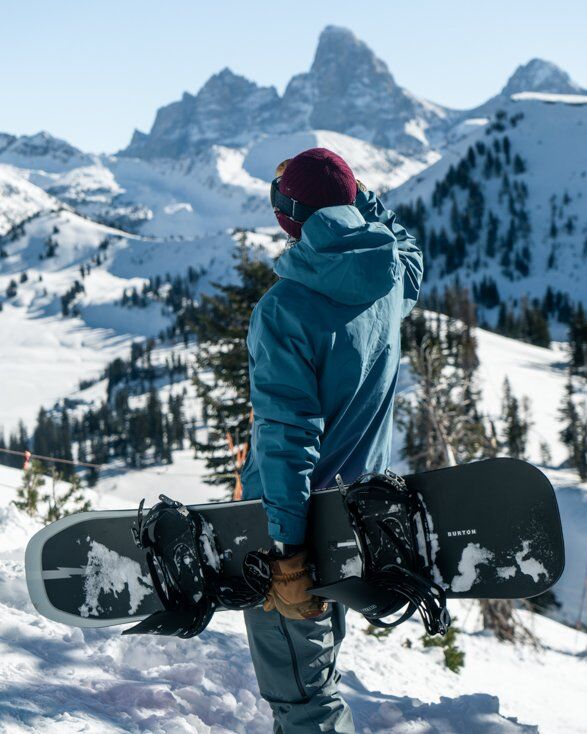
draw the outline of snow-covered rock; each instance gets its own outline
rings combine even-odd
[[[568,73],[553,63],[540,58],[534,58],[525,64],[518,66],[501,91],[502,96],[507,97],[520,92],[544,92],[560,94],[584,94],[586,90],[573,80]]]
[[[348,29],[335,26],[327,26],[321,34],[315,56],[309,72],[293,77],[285,91],[280,112],[281,127],[285,133],[298,129],[323,129],[337,131],[372,142],[377,145],[396,149],[403,153],[416,153],[430,146],[428,135],[446,127],[448,111],[441,106],[419,99],[398,85],[385,63]]]
[[[84,153],[66,141],[55,137],[43,131],[34,135],[12,136],[0,136],[0,162],[24,168],[33,168],[52,173],[64,171],[90,164],[93,157]]]
[[[147,158],[177,158],[198,151],[211,144],[238,144],[255,134],[270,128],[275,111],[279,104],[279,95],[274,87],[261,87],[226,68],[211,77],[195,96],[185,92],[182,99],[159,109],[149,135],[136,130],[129,146],[123,151],[123,155]]]

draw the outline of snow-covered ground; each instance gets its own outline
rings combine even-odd
[[[30,427],[40,407],[51,407],[55,401],[74,392],[79,381],[98,377],[107,363],[120,356],[127,356],[131,342],[156,335],[170,324],[170,316],[160,304],[152,303],[145,308],[122,307],[121,300],[124,292],[136,288],[139,292],[149,278],[186,276],[189,267],[202,274],[197,288],[206,289],[211,281],[222,281],[232,276],[234,263],[230,256],[235,243],[229,234],[225,233],[187,240],[155,240],[125,233],[88,220],[68,211],[42,214],[25,225],[23,236],[5,245],[6,257],[1,258],[0,293],[4,294],[12,279],[17,283],[17,295],[3,301],[0,316],[0,367],[3,378],[0,388],[0,424],[7,432],[13,430],[20,418]],[[79,316],[62,317],[61,297],[69,291],[76,281],[83,282],[84,291],[76,299]],[[54,257],[40,259],[49,237],[57,245]],[[107,250],[101,252],[102,262],[98,266],[93,259],[105,239],[110,242]],[[92,270],[82,278],[80,272],[81,265]],[[21,282],[22,273],[26,273],[26,282]]]
[[[555,343],[548,349],[528,344],[487,331],[478,329],[479,380],[482,391],[482,408],[489,417],[498,420],[500,414],[504,379],[508,378],[514,395],[521,400],[525,397],[529,398],[531,424],[529,432],[528,457],[535,463],[542,463],[540,446],[543,442],[548,446],[552,456],[552,466],[558,466],[568,458],[559,437],[560,426],[558,413],[567,376],[568,355],[563,346]]]
[[[264,734],[271,729],[270,711],[259,695],[248,654],[241,614],[220,613],[200,639],[189,641],[120,637],[117,629],[85,630],[69,628],[39,617],[29,602],[23,572],[23,553],[26,542],[39,525],[10,505],[21,479],[21,472],[0,465],[0,732],[10,734],[39,731],[53,733],[150,732],[154,734]],[[466,666],[459,676],[446,670],[439,650],[422,648],[420,622],[410,621],[382,641],[365,633],[366,622],[353,612],[348,615],[348,635],[341,653],[342,685],[362,734],[485,734],[529,732],[577,734],[584,731],[583,708],[587,635],[572,628],[578,617],[585,572],[587,490],[569,470],[545,468],[558,493],[567,551],[566,571],[554,590],[563,607],[557,614],[570,626],[522,611],[523,619],[542,641],[540,650],[526,644],[506,645],[483,633],[475,603],[451,602],[450,609],[463,631],[457,643],[466,653]],[[549,443],[555,465],[564,458],[556,415],[565,380],[563,348],[543,349],[478,330],[484,408],[491,416],[498,417],[503,379],[507,376],[517,397],[528,396],[532,403],[531,457],[538,463],[541,440]],[[220,491],[203,482],[204,466],[188,450],[174,453],[174,464],[130,471],[117,465],[107,467],[88,496],[96,510],[134,507],[143,496],[151,504],[161,492],[192,503],[220,499]],[[92,365],[80,358],[84,350],[73,342],[56,349],[55,374],[71,360],[70,382],[85,376]],[[64,391],[74,399],[101,400],[105,390],[104,380],[85,390]],[[61,388],[44,383],[46,397]],[[41,333],[32,340],[30,356],[37,350]],[[2,402],[2,414],[12,392],[6,388]],[[194,413],[193,395],[188,391],[189,413]],[[31,408],[43,395],[27,396]],[[400,389],[410,389],[403,380]]]
[[[20,471],[0,466],[0,733],[13,734],[29,732],[106,734],[144,732],[155,734],[265,734],[272,729],[269,708],[260,698],[247,650],[242,614],[219,613],[205,633],[195,640],[119,636],[119,629],[85,630],[70,628],[39,617],[28,600],[23,567],[24,545],[39,525],[9,504],[20,481]],[[366,621],[355,613],[348,614],[348,634],[339,657],[343,690],[353,710],[358,732],[365,734],[495,734],[538,731],[542,734],[579,734],[584,732],[584,671],[587,636],[551,620],[521,612],[525,622],[542,641],[539,650],[526,644],[504,645],[482,631],[474,602],[450,603],[462,631],[457,643],[465,653],[465,667],[459,675],[446,670],[439,650],[422,648],[422,626],[411,620],[382,640],[366,634]],[[155,495],[157,483],[138,474],[108,494],[102,487],[88,495],[100,508],[128,506],[129,496]],[[215,491],[203,486],[196,473],[190,481],[195,500],[213,496]]]
[[[39,526],[9,504],[20,482],[20,471],[0,466],[0,732],[98,733],[147,732],[154,734],[264,734],[271,729],[269,709],[259,696],[247,650],[241,614],[219,614],[200,639],[189,641],[120,637],[117,629],[77,630],[40,618],[29,603],[23,572],[23,551],[28,538]],[[486,734],[539,731],[543,734],[579,734],[583,729],[586,635],[552,620],[523,613],[526,623],[534,628],[544,647],[538,650],[523,644],[507,646],[482,633],[474,603],[451,603],[451,611],[464,631],[457,642],[466,654],[466,666],[459,676],[444,668],[439,651],[422,648],[420,623],[408,622],[383,641],[365,634],[366,623],[358,614],[348,614],[349,631],[340,658],[344,689],[362,734]],[[563,457],[555,414],[564,384],[564,351],[527,345],[480,330],[478,334],[485,410],[498,416],[503,378],[507,375],[516,395],[530,397],[534,421],[529,449],[536,462],[541,439],[549,442],[558,463]],[[95,509],[134,507],[143,495],[150,504],[162,492],[191,503],[219,499],[219,491],[202,482],[204,467],[188,450],[174,453],[174,464],[132,472],[116,466],[105,468],[95,489],[87,493]],[[587,520],[587,490],[569,470],[547,470],[557,490],[567,546],[567,567],[554,593],[564,606],[559,614],[571,625],[577,620],[585,571],[585,527]],[[35,364],[52,364],[48,375],[69,369],[68,379],[72,384],[95,368],[90,356],[105,356],[90,348],[86,354],[79,342],[62,340],[58,349],[39,354],[39,346],[53,331],[39,328],[28,345],[29,366],[21,365],[21,375],[34,375]],[[1,421],[6,420],[6,405],[15,411],[44,402],[59,391],[76,399],[100,400],[106,387],[103,381],[82,392],[45,379],[33,381],[41,393],[12,395],[20,373],[16,364],[4,384]],[[18,345],[27,333],[24,323],[11,337]]]

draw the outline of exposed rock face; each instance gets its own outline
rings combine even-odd
[[[430,126],[443,125],[447,112],[441,107],[421,101],[398,85],[384,62],[376,57],[366,44],[358,39],[349,30],[329,25],[322,33],[311,69],[308,73],[295,76],[286,89],[282,105],[282,119],[296,125],[298,129],[323,129],[341,132],[367,140],[381,146],[403,148],[411,141],[413,147],[427,144],[424,131]]]
[[[531,91],[536,92],[546,92],[564,94],[583,94],[587,92],[570,78],[569,74],[551,62],[542,59],[534,58],[527,63],[519,66],[508,80],[501,93],[503,95],[510,96],[515,93]]]
[[[212,144],[241,145],[254,141],[264,134],[284,134],[312,130],[329,130],[347,134],[406,155],[414,155],[442,144],[451,125],[468,117],[489,115],[513,93],[523,91],[539,91],[572,94],[584,91],[566,73],[550,62],[534,59],[516,70],[500,93],[476,109],[456,112],[417,97],[397,84],[386,64],[348,29],[328,25],[320,36],[315,56],[310,71],[293,76],[281,98],[274,87],[262,87],[226,69],[211,77],[195,96],[185,92],[181,100],[161,108],[149,135],[135,130],[131,143],[121,154],[143,158],[178,158],[198,152]]]
[[[238,145],[254,139],[264,133],[284,133],[315,129],[323,129],[346,133],[385,147],[397,147],[408,153],[430,146],[427,132],[446,125],[447,111],[442,107],[420,100],[399,86],[385,64],[349,30],[329,25],[321,34],[311,71],[293,77],[281,99],[274,87],[261,87],[227,69],[211,77],[196,95],[185,93],[181,100],[160,109],[149,135],[135,130],[130,146],[122,154],[146,158],[159,157],[178,158],[211,144]]]
[[[130,145],[123,154],[146,158],[161,157],[177,158],[200,150],[213,143],[241,144],[256,133],[264,131],[269,125],[280,100],[275,87],[261,87],[226,68],[219,73],[212,76],[195,96],[185,92],[182,99],[158,110],[152,131],[147,135],[136,130]]]

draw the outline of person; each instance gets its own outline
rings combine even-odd
[[[303,544],[311,490],[333,485],[337,473],[348,483],[366,471],[381,472],[391,465],[392,412],[400,359],[400,323],[417,301],[423,270],[422,256],[416,242],[374,195],[357,182],[349,165],[333,151],[314,147],[285,162],[272,185],[272,200],[277,221],[289,236],[289,244],[274,266],[279,279],[261,298],[252,312],[247,340],[253,415],[251,448],[242,472],[243,499],[262,498],[274,547],[271,552],[272,585],[263,608],[245,609],[245,620],[252,659],[261,694],[273,708],[274,734],[354,733],[351,711],[338,689],[337,654],[345,633],[345,609],[337,603],[327,604],[306,591],[312,584]]]

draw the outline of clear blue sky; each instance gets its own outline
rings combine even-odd
[[[557,63],[587,88],[587,2],[583,0],[443,0],[374,0],[367,2],[340,0],[207,0],[0,0],[0,131],[28,134],[44,129],[89,151],[113,151],[126,145],[134,128],[149,130],[157,107],[179,98],[184,89],[194,93],[210,75],[226,66],[262,84],[274,84],[281,93],[291,76],[310,67],[320,30],[329,23],[349,27],[387,63],[399,84],[419,95],[453,107],[471,107],[497,92],[517,65],[537,55]]]

